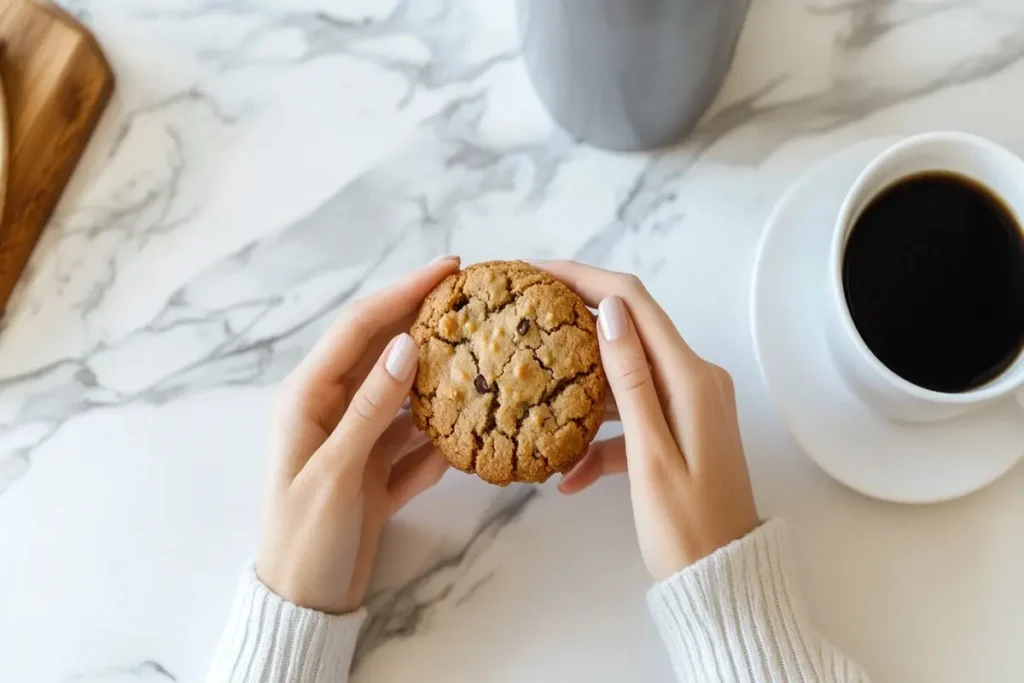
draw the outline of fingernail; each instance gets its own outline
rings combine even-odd
[[[440,255],[431,260],[427,265],[434,265],[441,262],[449,260],[457,260],[460,258],[456,255]]]
[[[396,381],[403,382],[407,380],[415,369],[418,361],[418,349],[410,335],[403,333],[393,343],[385,362],[385,369]]]
[[[628,321],[625,307],[621,298],[617,296],[610,296],[601,301],[598,308],[598,320],[601,331],[606,341],[613,342],[623,337],[628,332]]]

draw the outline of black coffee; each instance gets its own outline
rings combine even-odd
[[[856,221],[847,243],[843,265],[845,297],[856,329],[876,357],[896,374],[918,386],[939,392],[958,393],[975,389],[1000,376],[1019,356],[1024,346],[1024,236],[1012,214],[999,199],[971,179],[947,173],[930,172],[899,181],[875,198]]]

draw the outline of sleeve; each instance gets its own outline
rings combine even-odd
[[[672,577],[654,586],[648,594],[648,606],[667,648],[679,683],[801,682],[806,683],[869,683],[860,667],[847,658],[820,635],[808,619],[802,605],[789,558],[785,526],[781,520],[773,520]]]
[[[358,635],[365,617],[365,611],[335,616],[300,607],[283,599],[265,586],[250,568],[242,578],[229,618],[205,683],[346,683]]]

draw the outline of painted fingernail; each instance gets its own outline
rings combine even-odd
[[[396,381],[403,382],[407,380],[415,369],[418,361],[418,349],[410,335],[403,332],[392,345],[385,363],[385,369]]]
[[[460,256],[454,255],[440,255],[431,260],[427,265],[434,265],[441,262],[451,260],[458,260]]]
[[[628,321],[625,307],[621,298],[617,296],[610,296],[601,301],[598,308],[598,320],[601,331],[606,341],[613,342],[623,337],[628,330]]]

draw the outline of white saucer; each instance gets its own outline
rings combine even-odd
[[[756,356],[769,393],[788,428],[814,462],[835,479],[863,495],[894,502],[911,503],[937,502],[963,496],[986,486],[1005,474],[1024,454],[1024,411],[1014,399],[953,419],[931,424],[906,424],[889,421],[871,412],[842,384],[826,347],[823,315],[830,236],[842,200],[860,171],[893,140],[871,140],[851,147],[813,168],[786,192],[770,216],[755,259],[751,296],[751,323]]]

